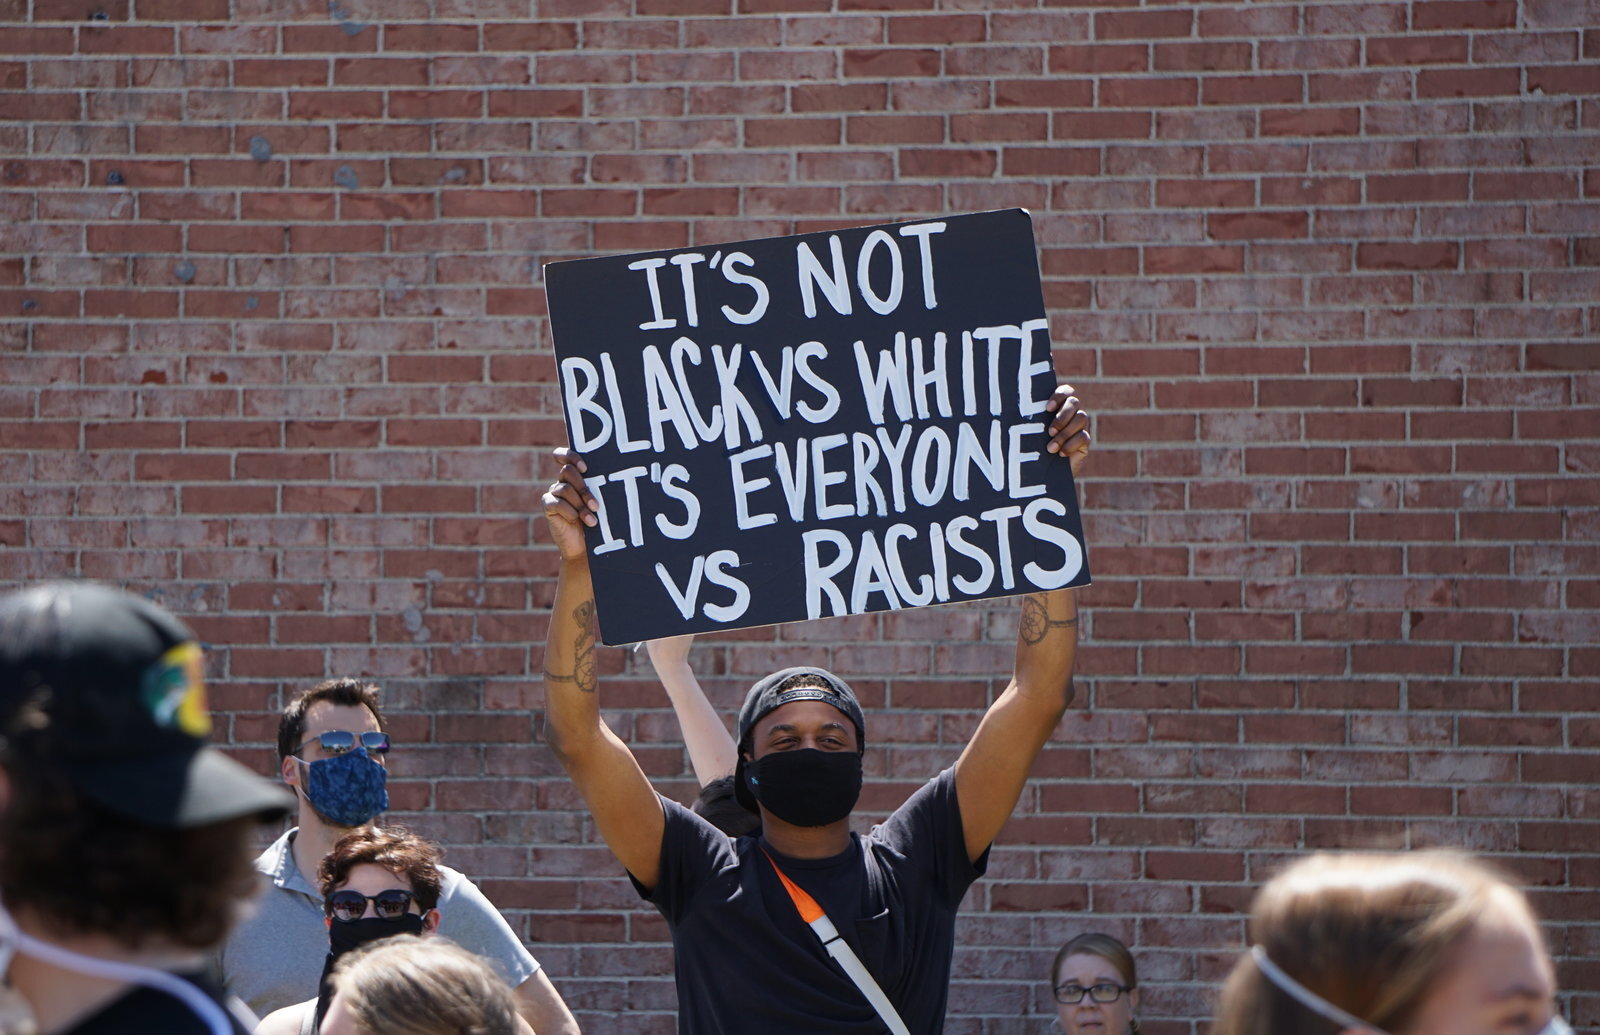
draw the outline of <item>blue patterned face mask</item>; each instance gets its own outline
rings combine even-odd
[[[305,796],[320,816],[334,826],[352,828],[362,825],[387,808],[389,803],[386,788],[387,769],[371,758],[362,746],[338,755],[306,763]]]

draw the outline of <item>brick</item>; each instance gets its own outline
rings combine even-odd
[[[1193,14],[1187,11],[1173,10],[1169,11],[1100,11],[1095,13],[1093,21],[1093,37],[1100,40],[1137,39],[1187,36],[1192,32]]]
[[[1507,0],[1426,0],[1416,5],[1413,17],[1413,29],[1420,31],[1436,31],[1456,29],[1509,29],[1517,25],[1517,6]]]
[[[1114,108],[1173,107],[1185,107],[1195,103],[1199,88],[1198,80],[1190,78],[1163,76],[1162,77],[1115,79],[1109,80],[1101,85],[1099,93],[1101,106]]]
[[[1419,35],[1412,36],[1369,38],[1366,43],[1368,65],[1420,65],[1444,63],[1464,64],[1468,56],[1468,40],[1465,36]]]
[[[1368,179],[1367,194],[1369,201],[1384,203],[1405,203],[1465,200],[1469,195],[1469,177],[1463,174],[1404,174],[1388,176],[1375,176]]]
[[[1328,136],[1347,137],[1356,134],[1361,120],[1359,109],[1349,108],[1310,108],[1306,109],[1271,109],[1262,111],[1260,115],[1261,132],[1263,136],[1310,137]]]
[[[1527,69],[1528,89],[1548,95],[1571,94],[1592,95],[1596,89],[1597,79],[1593,65],[1580,65],[1542,66]]]
[[[1271,103],[1275,104],[1294,103],[1303,99],[1304,89],[1299,76],[1269,76],[1248,76],[1208,77],[1202,81],[1201,102],[1210,105],[1231,105]]]
[[[903,47],[880,49],[847,49],[841,54],[843,73],[846,77],[879,79],[906,76],[924,77],[938,74],[941,67],[941,52],[937,49],[922,49]]]
[[[888,20],[888,42],[899,45],[912,44],[928,44],[975,43],[984,41],[986,34],[985,18],[975,14],[952,14],[948,15],[902,15]],[[865,27],[878,28],[881,18],[862,22]]]
[[[1418,72],[1417,97],[1426,99],[1456,97],[1516,96],[1521,92],[1522,76],[1520,69],[1514,68],[1489,69],[1475,68],[1470,71],[1438,69],[1425,69]]]
[[[1440,269],[1455,268],[1459,260],[1459,246],[1452,242],[1431,242],[1414,244],[1391,243],[1383,244],[1365,244],[1357,246],[1357,264],[1365,269]]]

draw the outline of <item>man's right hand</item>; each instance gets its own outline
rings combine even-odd
[[[586,545],[583,526],[596,526],[599,501],[587,490],[584,480],[586,465],[578,453],[566,447],[559,447],[551,455],[560,465],[558,476],[541,498],[552,537],[564,561],[585,557]]]

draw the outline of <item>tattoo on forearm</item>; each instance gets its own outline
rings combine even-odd
[[[1048,612],[1035,596],[1028,596],[1023,599],[1019,633],[1021,639],[1030,646],[1039,643],[1045,636],[1048,623]]]
[[[1019,634],[1024,643],[1032,646],[1042,642],[1052,629],[1066,627],[1075,627],[1078,623],[1076,613],[1059,619],[1051,616],[1042,596],[1036,595],[1024,597]]]
[[[594,605],[592,600],[585,600],[577,606],[573,614],[579,629],[574,645],[574,677],[578,690],[587,693],[595,693],[597,688],[597,674],[595,654],[595,640],[593,628]]]
[[[546,668],[542,674],[546,682],[576,682],[576,674],[559,675]]]

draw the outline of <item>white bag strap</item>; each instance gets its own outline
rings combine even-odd
[[[802,918],[820,939],[826,952],[839,964],[855,984],[893,1035],[911,1035],[890,1001],[866,967],[841,935],[814,898],[787,877],[768,853],[762,849]]]

